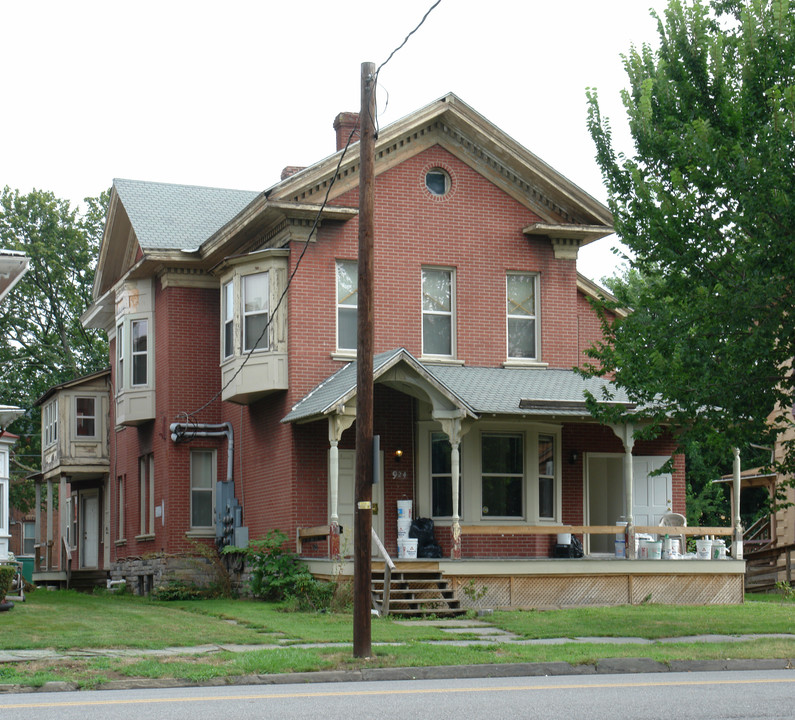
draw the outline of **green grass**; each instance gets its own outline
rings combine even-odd
[[[741,658],[795,658],[795,639],[767,639],[729,643],[684,642],[652,645],[583,643],[526,646],[505,644],[465,647],[431,645],[426,641],[452,638],[438,628],[374,617],[372,623],[373,657],[365,660],[352,657],[352,615],[289,613],[276,604],[242,600],[207,600],[164,603],[136,597],[37,591],[2,617],[0,648],[127,648],[132,649],[215,644],[285,644],[277,648],[236,653],[219,651],[207,654],[164,657],[75,658],[0,664],[0,683],[39,686],[51,680],[68,680],[90,689],[110,680],[129,678],[170,678],[199,683],[218,678],[338,669],[528,662],[592,663],[604,658],[644,657],[659,661]],[[653,605],[497,613],[487,619],[496,626],[527,638],[601,636],[682,637],[700,634],[758,634],[795,632],[795,602],[765,596],[762,602],[753,599],[740,606],[675,606]],[[295,648],[295,643],[348,643],[342,648]]]

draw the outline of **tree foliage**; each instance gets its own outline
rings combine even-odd
[[[792,424],[793,387],[790,364],[795,351],[795,324],[793,320],[795,197],[795,0],[671,0],[662,17],[652,13],[658,24],[659,48],[633,46],[623,58],[630,85],[623,95],[635,152],[628,156],[614,150],[609,120],[601,116],[597,93],[589,89],[589,126],[608,193],[617,233],[629,249],[630,270],[638,275],[632,294],[633,312],[612,324],[604,322],[605,340],[593,350],[590,373],[611,373],[652,423],[670,421],[680,428],[683,444],[696,437],[713,452],[771,439],[783,425],[769,426],[766,421],[775,410],[779,423]],[[788,466],[795,467],[795,452],[788,452]]]
[[[24,195],[5,186],[0,195],[0,247],[22,251],[29,257],[29,270],[6,298],[0,309],[0,402],[27,408],[27,413],[9,428],[22,438],[15,449],[14,474],[18,479],[37,467],[40,450],[40,414],[32,408],[34,401],[51,386],[103,368],[109,363],[107,343],[98,332],[81,327],[80,316],[91,301],[94,272],[109,194],[85,199],[87,210],[82,214],[68,202],[57,198],[50,192],[36,190]],[[30,501],[30,488],[17,482],[12,485],[12,499],[19,508]]]

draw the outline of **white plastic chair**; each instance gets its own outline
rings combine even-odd
[[[681,514],[672,512],[668,512],[663,514],[658,525],[665,527],[686,527],[687,525],[686,517]],[[682,556],[686,555],[686,536],[682,534],[669,534],[669,538],[679,538],[679,549]],[[660,533],[662,538],[667,533]]]

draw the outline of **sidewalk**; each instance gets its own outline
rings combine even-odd
[[[529,676],[736,670],[795,669],[795,658],[738,660],[674,661],[666,664],[642,657],[604,659],[592,664],[573,665],[568,662],[493,664],[425,667],[380,668],[343,671],[328,671],[215,678],[201,685],[260,684],[279,684],[324,682]],[[568,643],[589,644],[630,644],[642,646],[683,642],[737,642],[765,638],[795,640],[795,634],[710,635],[664,638],[653,640],[637,637],[569,637],[526,639],[500,629],[482,620],[458,619],[440,619],[423,621],[396,621],[414,626],[425,625],[437,627],[451,636],[449,640],[425,641],[429,644],[453,647],[502,644],[509,645],[559,645]],[[104,657],[167,657],[225,652],[247,652],[286,648],[310,649],[317,648],[350,648],[353,643],[295,643],[287,639],[271,643],[254,645],[220,644],[164,648],[159,650],[106,648],[58,651],[50,649],[0,650],[0,664],[41,660],[59,660]],[[104,683],[100,689],[122,689],[190,686],[197,684],[168,678],[158,679],[132,679]],[[76,690],[76,683],[50,682],[38,689],[0,684],[0,693],[17,692]],[[395,646],[399,643],[373,643],[374,647]]]

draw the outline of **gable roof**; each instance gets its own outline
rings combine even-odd
[[[23,252],[4,249],[0,248],[0,302],[21,278],[28,269],[29,259]]]
[[[603,390],[608,390],[613,398],[609,403],[632,406],[623,392],[607,381],[599,378],[584,378],[572,370],[451,366],[423,364],[403,347],[374,356],[373,361],[374,382],[378,383],[380,379],[394,381],[386,372],[400,363],[405,363],[411,373],[417,373],[419,383],[426,383],[445,397],[451,405],[474,417],[483,415],[589,417],[585,402],[587,390],[602,403]],[[357,377],[356,361],[352,361],[322,382],[300,400],[281,421],[286,423],[313,421],[341,410],[342,406],[355,400]]]

